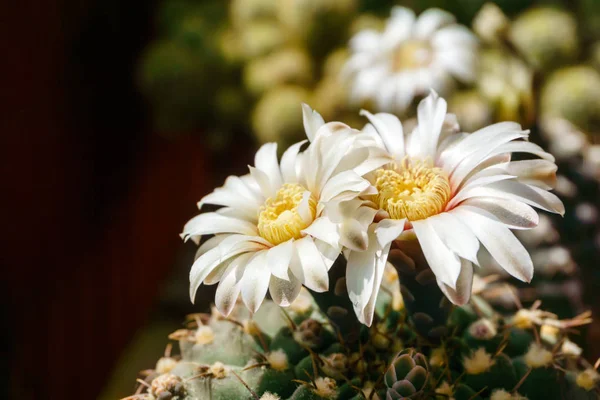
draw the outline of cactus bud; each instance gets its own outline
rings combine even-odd
[[[283,350],[279,349],[269,353],[265,356],[267,361],[270,365],[272,369],[279,371],[283,371],[288,369],[289,366],[287,354]]]
[[[578,374],[576,380],[576,384],[580,387],[588,391],[589,391],[595,388],[597,384],[600,379],[600,375],[594,368],[589,368],[584,371]]]
[[[265,94],[259,101],[255,107],[252,117],[252,123],[255,135],[260,143],[273,142],[277,142],[281,145],[285,146],[296,141],[303,133],[303,122],[300,104],[307,101],[309,95],[307,90],[298,86],[278,86]]]
[[[529,367],[534,368],[548,367],[553,361],[553,357],[552,353],[541,345],[537,343],[532,343],[529,349],[524,358],[525,362]]]
[[[171,374],[164,374],[155,378],[151,383],[150,392],[152,396],[158,400],[168,400],[182,398],[186,395],[186,390],[182,379],[178,376]]]
[[[299,325],[297,329],[294,333],[294,339],[299,343],[310,348],[319,348],[322,344],[322,334],[323,328],[322,324],[318,321],[310,318],[305,320]]]
[[[486,352],[484,348],[479,348],[469,357],[464,357],[463,361],[463,365],[467,374],[476,375],[481,374],[488,371],[495,363],[495,362],[490,354]]]
[[[495,3],[485,3],[481,9],[475,17],[473,23],[473,31],[484,41],[490,43],[497,43],[502,41],[509,27],[510,22],[501,9]]]
[[[514,45],[534,68],[545,71],[557,66],[566,64],[575,59],[579,52],[576,19],[569,13],[555,8],[536,8],[527,11],[517,17],[510,28],[509,37]]]
[[[199,326],[195,334],[195,340],[197,344],[201,344],[203,345],[212,343],[215,337],[214,331],[211,327],[204,325],[203,326]]]
[[[497,333],[497,328],[493,322],[486,318],[482,318],[469,326],[468,331],[471,336],[476,339],[481,340],[489,340],[495,337]]]
[[[334,398],[337,393],[337,386],[336,381],[332,379],[327,377],[317,377],[314,382],[315,387],[314,392],[319,396],[328,399]]]
[[[324,363],[321,368],[327,375],[335,379],[341,380],[344,376],[348,369],[348,358],[345,354],[341,353],[333,353],[323,358]]]
[[[155,371],[160,374],[165,374],[171,372],[171,371],[177,364],[177,360],[171,357],[161,357],[157,362],[155,367]]]

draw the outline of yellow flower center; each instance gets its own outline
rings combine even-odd
[[[258,229],[260,236],[275,245],[282,243],[292,238],[298,239],[302,236],[301,231],[307,227],[310,223],[305,220],[299,212],[298,209],[302,201],[305,188],[298,184],[284,184],[275,195],[275,197],[267,199],[259,211],[258,224]],[[312,193],[308,201],[308,210],[311,220],[315,218],[317,202]]]
[[[446,174],[439,168],[435,167],[429,162],[404,158],[400,165],[392,164],[389,169],[380,169],[375,172],[376,178],[375,185],[378,191],[374,200],[380,208],[388,212],[391,219],[402,219],[406,218],[410,221],[420,220],[438,214],[443,211],[451,195],[450,184]]]
[[[414,69],[426,66],[430,64],[432,60],[432,50],[431,46],[428,42],[420,40],[410,40],[403,43],[394,51],[392,62],[392,69],[395,71],[410,69]]]

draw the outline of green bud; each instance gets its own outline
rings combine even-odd
[[[539,70],[547,71],[557,66],[566,64],[574,60],[579,52],[577,29],[577,23],[573,15],[563,10],[552,8],[535,8],[524,12],[513,22],[509,34],[510,39],[514,45],[523,55],[530,65]]]
[[[557,117],[566,119],[585,132],[600,132],[600,72],[588,66],[574,66],[559,70],[552,74],[545,83],[541,92],[541,113],[546,117]]]
[[[307,90],[298,86],[278,86],[265,94],[258,102],[253,112],[252,119],[252,123],[255,135],[260,143],[271,142],[278,142],[280,146],[285,147],[297,141],[303,137],[304,133],[302,116],[301,103],[307,101],[309,94]]]
[[[244,84],[251,93],[255,95],[260,95],[269,90],[281,84],[292,84],[307,85],[311,80],[313,75],[311,61],[309,56],[304,50],[297,48],[286,48],[261,58],[251,60],[244,68]]]
[[[458,120],[462,131],[468,132],[472,132],[491,124],[493,119],[493,111],[489,103],[481,94],[474,90],[457,92],[449,98],[449,112],[456,114]]]

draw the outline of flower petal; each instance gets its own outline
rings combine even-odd
[[[387,218],[380,221],[377,225],[374,231],[375,234],[380,247],[383,248],[390,243],[396,239],[397,239],[404,230],[406,219],[395,220]]]
[[[367,251],[350,251],[347,262],[346,271],[346,284],[349,297],[359,321],[364,323],[364,310],[373,292],[377,260],[376,253],[378,246],[375,239],[374,242]]]
[[[477,253],[479,249],[479,242],[473,233],[457,218],[451,213],[445,212],[428,218],[428,220],[442,241],[449,249],[460,257],[471,261],[477,264]]]
[[[280,167],[283,180],[286,183],[294,183],[298,182],[297,172],[298,156],[300,149],[306,142],[306,139],[293,145],[288,148],[284,153],[281,159]]]
[[[191,237],[196,236],[200,236],[209,234],[230,233],[235,233],[253,236],[257,235],[257,228],[253,223],[239,219],[225,216],[213,212],[211,213],[203,213],[193,218],[184,225],[183,233],[179,235],[186,241]]]
[[[333,200],[342,200],[341,195],[346,195],[350,194],[350,197],[353,197],[351,193],[355,193],[354,197],[369,187],[371,183],[351,170],[342,172],[332,177],[324,186],[321,192],[320,201],[327,202]]]
[[[316,133],[319,129],[319,128],[325,124],[324,120],[320,114],[305,103],[302,103],[303,121],[304,128],[308,139],[311,143],[314,140]]]
[[[194,302],[197,289],[211,271],[222,263],[232,257],[242,253],[261,250],[265,248],[264,244],[255,242],[255,237],[243,235],[231,235],[214,248],[208,251],[197,259],[192,266],[190,273],[190,297],[192,302]]]
[[[280,279],[275,276],[271,276],[269,287],[269,292],[274,302],[280,306],[285,307],[289,306],[296,298],[300,292],[302,285],[300,281],[295,277],[293,273],[289,273],[289,280]]]
[[[454,23],[455,19],[453,15],[447,12],[437,8],[430,8],[420,14],[414,26],[415,31],[414,36],[420,39],[427,39],[437,30],[446,25]]]
[[[469,210],[464,207],[460,207],[452,211],[454,214],[463,220],[502,268],[518,279],[527,282],[531,281],[533,274],[533,265],[530,257],[527,251],[520,242],[506,226],[499,222],[490,219]]]
[[[259,186],[262,194],[265,199],[275,196],[278,187],[274,187],[272,183],[267,174],[263,171],[254,167],[249,166],[250,174],[255,180]]]
[[[261,146],[255,155],[255,167],[265,173],[271,181],[271,186],[274,188],[279,188],[282,184],[281,170],[280,169],[277,157],[277,143],[266,143]]]
[[[328,270],[323,259],[316,246],[312,238],[308,236],[294,242],[299,263],[291,262],[292,271],[297,278],[302,281],[306,287],[316,292],[323,292],[328,290],[329,283]]]
[[[302,232],[311,236],[317,238],[330,245],[334,247],[339,245],[340,236],[338,232],[338,227],[329,218],[321,217],[314,220],[312,224],[303,230]]]
[[[413,11],[407,7],[396,6],[391,9],[391,15],[381,39],[384,48],[391,49],[397,45],[398,43],[403,41],[410,37],[416,17]]]
[[[470,261],[461,258],[461,271],[458,278],[456,288],[455,290],[449,287],[440,281],[437,281],[440,288],[447,298],[454,304],[460,306],[465,305],[469,301],[472,292],[473,278],[473,267]]]
[[[224,316],[228,316],[234,308],[241,289],[240,285],[245,267],[248,262],[256,253],[244,253],[233,260],[229,265],[223,275],[217,288],[215,296],[215,304],[217,308]]]
[[[428,96],[419,103],[417,111],[418,113],[418,124],[416,133],[418,138],[418,154],[411,154],[411,156],[420,156],[424,158],[429,157],[433,160],[435,156],[441,129],[444,122],[447,109],[447,103],[443,98],[439,97],[437,93],[432,90]]]
[[[273,247],[268,250],[266,258],[266,264],[273,275],[281,279],[286,280],[290,279],[288,275],[289,267],[294,250],[293,241],[289,240]]]
[[[526,204],[517,200],[479,197],[470,199],[464,202],[460,207],[468,207],[472,211],[477,212],[475,209],[483,210],[490,214],[496,219],[512,229],[531,229],[537,226],[539,222],[539,215],[533,208]]]
[[[365,110],[361,110],[359,115],[366,116],[373,125],[383,141],[388,152],[392,154],[395,158],[400,159],[405,156],[404,145],[404,137],[402,125],[399,119],[395,115],[386,113],[379,113],[374,115]]]
[[[257,311],[264,300],[266,293],[268,289],[271,275],[270,271],[266,264],[267,251],[262,251],[257,253],[247,265],[244,272],[241,285],[241,291],[242,299],[249,310],[253,313]]]
[[[460,273],[460,263],[459,259],[442,241],[429,220],[430,219],[422,219],[424,220],[412,221],[413,228],[423,251],[423,253],[430,267],[437,279],[449,286],[450,288],[455,289],[457,280]]]

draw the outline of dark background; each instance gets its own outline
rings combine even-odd
[[[141,50],[151,37],[154,2],[104,0],[3,2],[0,12],[1,85],[0,152],[2,229],[0,257],[2,268],[3,356],[0,398],[31,399],[91,399],[97,397],[121,352],[137,329],[146,321],[157,301],[158,288],[173,266],[176,253],[184,246],[178,236],[184,223],[196,212],[195,202],[226,175],[251,161],[247,155],[249,143],[237,141],[237,146],[218,155],[207,150],[200,135],[179,134],[178,141],[153,135],[148,124],[147,108],[135,85],[136,64]],[[135,376],[127,377],[133,388]]]

